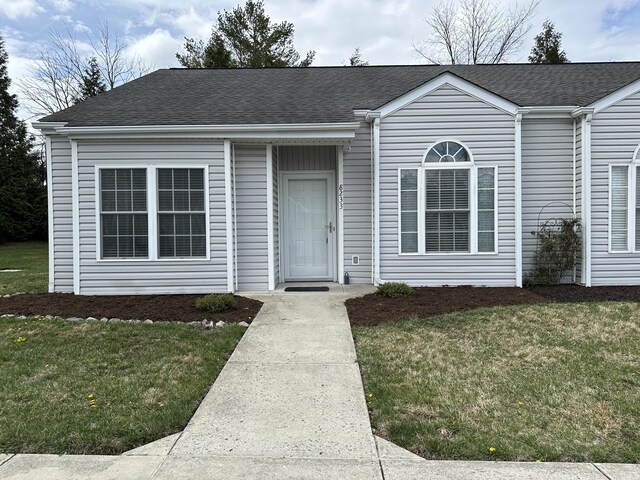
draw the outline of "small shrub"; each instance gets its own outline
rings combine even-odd
[[[558,223],[542,226],[538,231],[532,233],[538,237],[538,246],[534,256],[531,270],[522,281],[526,285],[552,285],[559,284],[563,277],[574,269],[582,245],[581,232],[581,224],[579,219],[561,219]]]
[[[210,294],[196,300],[196,308],[205,311],[214,313],[226,311],[236,306],[236,298],[231,294]]]
[[[397,282],[389,282],[378,286],[377,290],[377,294],[381,295],[388,298],[393,298],[399,296],[404,296],[412,294],[413,290],[410,286],[405,283]]]

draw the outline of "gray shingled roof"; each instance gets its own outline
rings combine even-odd
[[[556,106],[567,105],[586,106],[640,78],[640,62],[550,65],[517,64],[436,66],[432,65],[398,66],[288,68],[278,69],[167,69],[159,70],[41,120],[49,122],[68,122],[69,126],[177,125],[209,125],[307,123],[344,122],[354,121],[353,110],[377,108],[445,72],[451,72],[520,106]]]

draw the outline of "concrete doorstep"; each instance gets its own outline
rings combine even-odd
[[[117,456],[0,455],[0,479],[5,480],[148,480],[212,479],[217,480],[261,479],[306,480],[442,480],[523,480],[546,479],[569,480],[640,480],[640,465],[559,463],[428,461],[372,434],[363,388],[344,300],[361,291],[341,289],[330,293],[274,293],[256,296],[265,303],[184,431],[164,438]]]

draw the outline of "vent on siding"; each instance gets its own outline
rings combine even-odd
[[[356,266],[360,264],[360,260],[358,255],[354,255],[353,257],[352,255],[352,265],[356,265]]]

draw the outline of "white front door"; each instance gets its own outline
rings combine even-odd
[[[282,173],[283,185],[283,240],[282,244],[284,281],[301,280],[333,280],[334,239],[335,225],[333,210],[333,174],[321,172],[303,172],[298,173]]]

